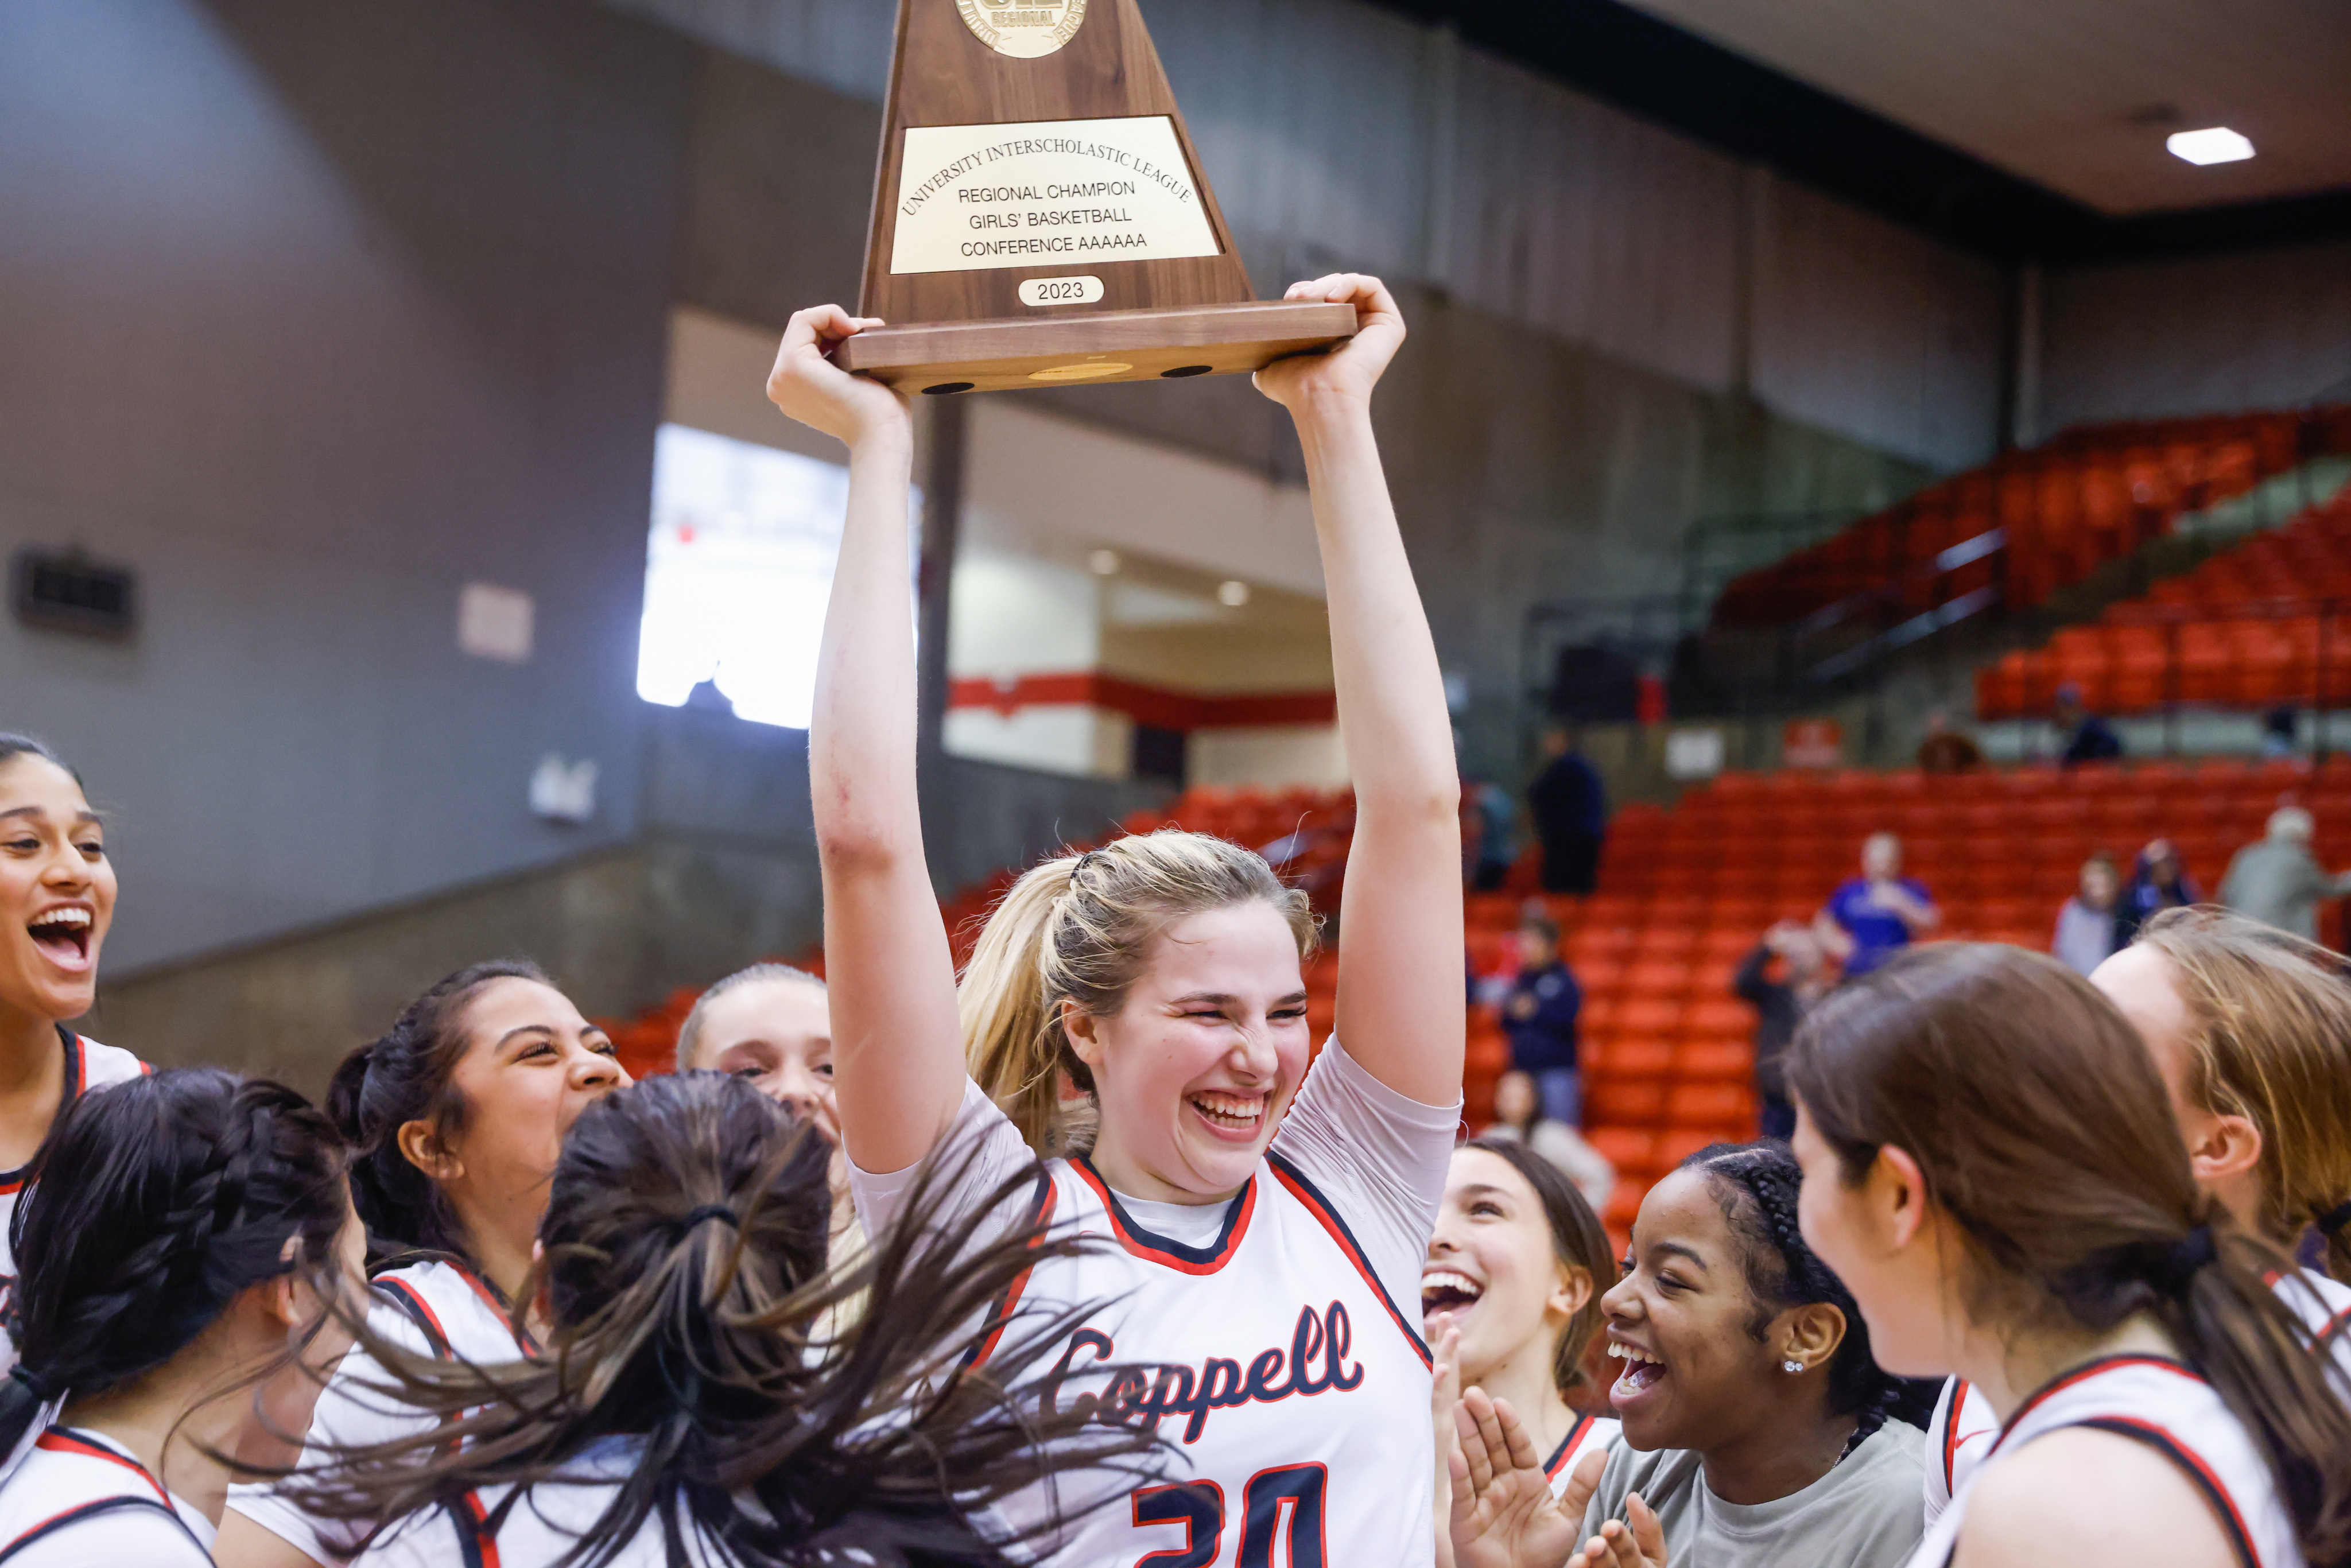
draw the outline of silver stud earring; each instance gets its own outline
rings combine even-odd
[[[1803,1364],[1797,1360],[1792,1359],[1783,1360],[1782,1365],[1783,1371],[1791,1375],[1800,1374],[1804,1370]]]

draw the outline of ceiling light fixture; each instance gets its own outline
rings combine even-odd
[[[1220,603],[1231,608],[1241,608],[1249,602],[1250,596],[1250,587],[1245,582],[1235,580],[1222,582],[1216,592]]]
[[[1089,568],[1094,574],[1106,577],[1115,575],[1120,571],[1123,563],[1120,555],[1113,549],[1099,549],[1092,551],[1089,558]]]
[[[2193,164],[2207,165],[2248,160],[2255,156],[2255,148],[2245,136],[2225,126],[2177,132],[2167,138],[2166,147],[2172,154]]]

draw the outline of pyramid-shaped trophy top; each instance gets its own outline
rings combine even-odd
[[[841,363],[858,371],[927,392],[1251,371],[1280,354],[1321,350],[1353,331],[1351,308],[1257,302],[1134,0],[902,0],[860,311],[891,324],[843,346]]]

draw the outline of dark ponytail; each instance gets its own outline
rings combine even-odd
[[[2194,1181],[2162,1080],[2137,1031],[2095,988],[2054,960],[2009,946],[1947,943],[1904,955],[1824,998],[1803,1022],[1788,1059],[1791,1085],[1813,1124],[1835,1154],[1847,1184],[1864,1181],[1885,1146],[1901,1147],[1919,1164],[1931,1201],[1953,1221],[1968,1249],[1960,1302],[1983,1325],[2105,1333],[2142,1311],[2158,1321],[2236,1416],[2270,1469],[2312,1564],[2351,1560],[2351,1412],[2327,1384],[2327,1364],[2311,1353],[2307,1332],[2264,1279],[2294,1264],[2273,1242],[2226,1228],[2222,1210]]]
[[[424,1120],[444,1138],[463,1129],[467,1107],[452,1088],[452,1079],[467,1044],[464,1014],[480,988],[496,978],[517,978],[548,985],[546,975],[527,960],[501,960],[475,964],[444,978],[408,1005],[383,1036],[350,1052],[330,1080],[327,1113],[352,1151],[351,1192],[375,1258],[419,1249],[469,1255],[462,1227],[437,1185],[402,1154],[398,1140],[402,1124]]]
[[[1494,1155],[1510,1165],[1533,1191],[1546,1216],[1557,1263],[1586,1272],[1592,1289],[1586,1301],[1563,1328],[1554,1349],[1553,1374],[1555,1385],[1563,1394],[1587,1382],[1582,1361],[1604,1316],[1600,1301],[1615,1276],[1613,1250],[1605,1228],[1574,1184],[1552,1162],[1516,1139],[1479,1137],[1460,1145]]]
[[[306,1267],[332,1269],[338,1235],[350,1218],[342,1145],[327,1119],[291,1089],[210,1069],[168,1070],[76,1098],[52,1130],[40,1177],[26,1192],[11,1224],[11,1243],[24,1270],[11,1294],[7,1322],[21,1356],[19,1378],[43,1396],[98,1395],[167,1362],[194,1340],[246,1288]]]
[[[1907,1384],[1877,1367],[1865,1324],[1851,1291],[1802,1239],[1797,1215],[1802,1172],[1784,1144],[1765,1141],[1744,1145],[1716,1145],[1685,1158],[1681,1166],[1705,1176],[1733,1233],[1742,1239],[1746,1278],[1757,1307],[1749,1332],[1761,1342],[1771,1321],[1781,1311],[1817,1302],[1836,1306],[1845,1320],[1845,1330],[1828,1368],[1828,1408],[1834,1416],[1858,1412],[1859,1420],[1840,1458],[1852,1454],[1905,1405]]]
[[[1152,1442],[1126,1424],[1077,1428],[1071,1416],[1040,1417],[1013,1389],[1084,1312],[1005,1313],[1000,1304],[1034,1263],[1076,1251],[1079,1241],[1044,1240],[1025,1228],[990,1236],[1004,1212],[1029,1213],[1043,1168],[1025,1168],[943,1225],[935,1216],[969,1184],[951,1155],[920,1177],[903,1222],[856,1269],[827,1272],[830,1146],[746,1082],[711,1071],[652,1078],[598,1100],[573,1124],[554,1175],[530,1291],[542,1291],[551,1322],[546,1350],[532,1360],[489,1367],[408,1354],[358,1322],[358,1340],[385,1371],[381,1394],[441,1420],[409,1438],[333,1455],[333,1464],[302,1471],[303,1508],[328,1518],[386,1521],[458,1504],[483,1488],[512,1488],[482,1525],[493,1533],[536,1484],[576,1477],[583,1456],[616,1435],[643,1444],[566,1563],[599,1568],[657,1522],[671,1561],[686,1561],[697,1532],[745,1563],[830,1562],[824,1549],[861,1548],[875,1563],[1003,1563],[966,1521],[967,1513],[1057,1471],[1112,1465]],[[864,1317],[838,1342],[820,1338],[828,1310],[867,1290]],[[963,1364],[992,1338],[999,1341],[978,1371]]]

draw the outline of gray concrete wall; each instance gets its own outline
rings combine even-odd
[[[2041,376],[2043,434],[2070,423],[2291,406],[2331,386],[2339,401],[2351,376],[2351,242],[2053,272],[2044,291]]]
[[[108,981],[87,1030],[164,1064],[207,1062],[270,1074],[316,1092],[348,1050],[378,1033],[408,999],[444,975],[482,958],[518,955],[536,959],[590,1016],[627,1015],[658,1001],[678,986],[700,986],[762,957],[800,958],[820,944],[821,904],[809,810],[806,735],[695,711],[653,709],[643,739],[643,827],[635,839],[274,936],[191,956]],[[1163,786],[1071,779],[949,758],[950,841],[933,850],[942,885],[963,886],[1071,842],[1099,841],[1127,813],[1166,798]]]
[[[648,497],[697,50],[668,33],[563,0],[428,0],[392,8],[266,0],[26,0],[0,16],[0,543],[79,546],[140,571],[147,617],[135,642],[111,646],[0,621],[0,726],[39,733],[80,764],[113,825],[124,891],[109,967],[148,966],[630,840],[636,829],[634,656]],[[521,665],[466,657],[455,643],[458,591],[474,579],[536,595],[537,652]],[[526,810],[526,779],[547,750],[601,765],[603,811],[583,831],[547,827]]]

